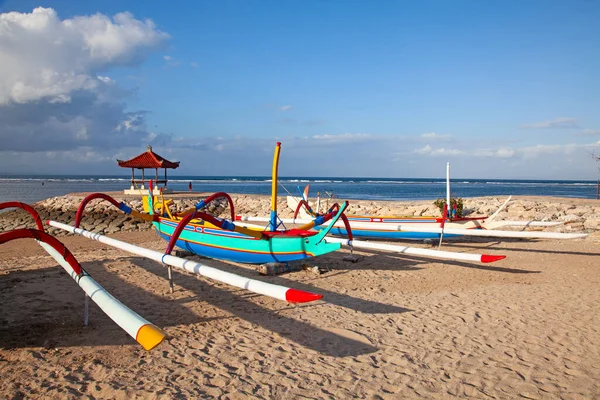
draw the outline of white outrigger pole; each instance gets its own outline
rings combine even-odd
[[[337,243],[354,248],[358,248],[389,251],[404,254],[443,259],[461,261],[470,261],[486,263],[497,261],[505,258],[507,256],[501,255],[478,254],[468,253],[470,254],[419,248],[390,244],[378,243],[356,240],[351,240],[326,236],[324,240],[330,243]],[[270,220],[264,217],[257,217],[239,216],[235,219],[240,221],[267,222]],[[292,219],[282,219],[282,223],[297,223],[304,220]],[[258,226],[252,226],[258,228],[263,228]]]
[[[146,257],[155,261],[207,277],[214,280],[257,293],[292,303],[308,302],[321,299],[322,295],[268,283],[240,276],[189,260],[173,256],[156,251],[137,246],[82,229],[58,222],[54,221],[48,221],[48,225],[73,233],[77,234],[140,256]]]
[[[94,280],[81,266],[77,260],[64,244],[46,232],[38,213],[30,206],[24,203],[14,201],[0,203],[0,210],[8,208],[20,208],[28,212],[34,219],[37,229],[17,229],[0,233],[0,244],[13,240],[19,239],[32,238],[50,255],[85,292],[84,326],[88,325],[89,298],[93,301],[118,325],[147,350],[151,350],[165,339],[166,333],[121,303]]]
[[[58,251],[48,244],[40,240],[36,240],[56,262],[58,262],[69,275],[83,290],[86,294],[85,321],[85,325],[87,325],[88,313],[88,298],[95,302],[107,315],[141,345],[146,350],[151,350],[159,344],[166,338],[166,334],[159,328],[152,324],[120,302],[95,281],[90,275],[85,272],[78,275],[67,261]]]
[[[427,249],[404,246],[390,244],[370,242],[355,240],[351,240],[338,238],[326,237],[325,241],[334,243],[338,243],[353,248],[361,248],[375,250],[391,251],[392,252],[418,256],[438,258],[442,259],[460,261],[469,261],[487,263],[494,262],[506,258],[504,255],[496,255],[465,253],[461,253]]]
[[[587,237],[589,234],[579,233],[544,232],[534,231],[506,231],[491,229],[481,229],[473,228],[469,229],[461,228],[449,228],[445,227],[442,231],[446,234],[451,234],[467,236],[488,237],[518,238],[529,239],[574,239]],[[362,229],[370,229],[383,232],[390,231],[441,233],[442,229],[438,227],[423,227],[405,224],[361,222],[350,221],[351,228]],[[525,221],[507,221],[512,226],[520,226],[524,227],[533,226],[553,226],[561,223],[551,222]],[[268,218],[263,217],[237,216],[235,220],[249,222],[268,222]],[[303,224],[311,221],[310,220],[298,218],[294,219],[286,219],[284,218],[279,221],[289,224]],[[343,224],[335,223],[336,227],[344,227]],[[497,221],[498,224],[505,221]]]
[[[447,162],[446,181],[446,196],[447,212],[451,214],[451,201],[450,180],[450,162]],[[448,218],[448,216],[445,217]]]

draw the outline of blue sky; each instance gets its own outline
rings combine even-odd
[[[183,162],[177,173],[204,175],[268,175],[274,142],[282,141],[281,174],[293,175],[408,177],[443,177],[447,160],[453,164],[453,177],[471,178],[597,179],[600,171],[589,153],[600,151],[600,2],[592,1],[240,1],[158,2],[108,1],[96,2],[8,0],[0,3],[0,12],[29,14],[37,7],[53,8],[57,26],[43,34],[49,46],[61,46],[68,36],[89,44],[90,31],[86,22],[71,30],[67,21],[101,14],[111,21],[116,13],[129,12],[133,17],[117,24],[135,26],[149,18],[154,25],[144,25],[143,36],[110,37],[110,29],[102,31],[103,40],[111,40],[110,57],[98,63],[97,54],[81,52],[74,44],[64,50],[63,62],[9,36],[9,30],[0,31],[0,51],[15,61],[4,85],[5,101],[0,91],[0,129],[4,123],[0,173],[70,173],[75,165],[80,173],[121,173],[114,159],[136,156],[150,143],[160,155]],[[44,71],[19,65],[45,65],[52,79],[36,79]],[[10,136],[22,138],[23,143],[10,145]],[[90,77],[102,79],[100,86],[90,83]],[[116,49],[116,42],[129,44],[126,49]],[[34,126],[30,115],[36,115],[40,125]],[[29,91],[17,91],[23,81]],[[68,65],[85,65],[72,72]],[[74,75],[82,78],[77,85],[71,81]],[[34,20],[24,15],[19,21]]]

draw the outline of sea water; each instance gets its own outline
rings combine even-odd
[[[444,179],[392,178],[305,177],[304,177],[279,177],[279,195],[292,194],[297,196],[306,185],[310,185],[310,197],[316,196],[318,191],[323,198],[332,196],[340,199],[383,200],[433,200],[446,196],[446,183]],[[31,203],[48,198],[75,192],[98,192],[121,191],[130,187],[130,178],[125,176],[85,176],[63,175],[46,176],[38,175],[0,175],[0,202],[9,201],[17,201]],[[535,180],[473,179],[451,179],[451,196],[465,198],[485,196],[501,196],[506,197],[510,195],[551,196],[596,199],[597,181]],[[188,191],[188,186],[191,181],[193,191],[209,193],[222,191],[230,193],[271,195],[271,177],[217,176],[213,177],[201,176],[173,176],[168,179],[168,188],[177,191]]]

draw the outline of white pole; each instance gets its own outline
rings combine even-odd
[[[78,228],[54,221],[48,221],[49,225],[80,235],[137,255],[143,256],[161,263],[185,270],[194,273],[240,288],[288,302],[295,303],[308,302],[321,299],[322,295],[312,293],[247,278],[204,265],[188,260],[147,249]]]
[[[60,253],[51,246],[43,242],[37,241],[65,270],[94,302],[116,323],[147,350],[151,350],[163,341],[166,335],[163,331],[121,303],[109,293],[85,272],[79,275],[75,272],[71,266]]]
[[[320,192],[318,192],[317,194],[316,209],[315,211],[318,215],[320,212]]]
[[[524,231],[506,231],[498,230],[476,229],[464,229],[444,228],[444,234],[454,234],[467,236],[490,237],[517,238],[523,238],[558,239],[573,239],[586,237],[589,234],[581,233],[570,233],[548,232]],[[441,228],[431,228],[407,226],[397,225],[398,231],[415,232],[441,233]]]
[[[497,221],[489,225],[498,226],[507,226],[526,227],[524,228],[531,227],[550,227],[554,226],[563,225],[565,221],[518,221],[500,220],[502,221]],[[490,229],[485,223],[486,229]]]
[[[486,222],[490,223],[489,222],[493,221],[504,207],[508,204],[512,197],[513,196],[509,196],[505,202],[489,217],[486,219],[484,223]]]
[[[451,163],[447,162],[446,181],[446,201],[448,213],[451,215],[451,209],[452,211],[451,202],[450,179],[450,164]]]
[[[573,239],[586,237],[589,234],[581,233],[569,233],[549,232],[527,231],[506,231],[491,229],[474,229],[450,228],[444,227],[443,234],[453,234],[467,236],[490,237],[555,239]],[[392,232],[396,231],[413,232],[442,233],[442,228],[435,226],[421,226],[371,222],[360,222],[350,221],[351,229],[371,229],[380,232]],[[498,221],[493,223],[504,224],[512,226],[553,226],[557,224],[553,222],[521,221]],[[270,220],[265,217],[259,217],[237,216],[236,221],[261,222],[267,222]],[[283,223],[298,224],[302,224],[312,221],[304,219],[282,219]],[[340,223],[336,223],[335,227],[345,227]]]
[[[265,217],[242,216],[236,216],[236,221],[249,222],[269,222],[269,218]],[[314,221],[311,219],[301,219],[303,218],[290,219],[282,218],[280,219],[283,223],[288,224],[304,224],[309,223]]]
[[[84,313],[84,326],[88,326],[89,322],[89,297],[86,292],[85,296]]]
[[[361,248],[377,250],[381,250],[420,256],[462,261],[472,261],[486,263],[497,261],[505,258],[507,256],[501,255],[471,254],[469,253],[456,253],[452,252],[426,249],[409,247],[382,243],[377,243],[354,240],[327,237],[325,240],[328,242],[339,243],[343,245],[350,246],[357,248]]]

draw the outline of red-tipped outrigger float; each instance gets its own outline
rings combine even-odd
[[[270,220],[270,230],[249,228],[201,211],[207,204],[219,198],[225,198],[229,203],[233,219],[234,214],[233,203],[229,195],[222,192],[216,193],[201,201],[191,209],[173,216],[163,200],[159,210],[155,210],[154,198],[150,184],[150,193],[144,202],[149,214],[138,212],[108,195],[101,193],[94,193],[87,196],[78,207],[74,227],[54,221],[48,222],[51,226],[90,238],[123,250],[155,260],[169,266],[169,280],[172,289],[171,267],[180,268],[237,287],[293,303],[314,301],[320,299],[322,295],[307,292],[246,278],[191,261],[170,255],[175,245],[196,254],[218,259],[250,263],[263,263],[275,261],[286,262],[322,255],[339,249],[341,244],[323,241],[327,231],[318,232],[308,230],[317,225],[342,218],[347,202],[326,215],[317,217],[300,228],[291,230],[277,230],[276,197],[272,201],[272,212]],[[141,220],[152,222],[158,233],[169,242],[164,254],[90,232],[79,228],[86,205],[94,199],[105,200],[125,213]],[[276,175],[280,143],[277,143],[273,170]],[[275,175],[274,186],[278,183]]]
[[[254,292],[292,303],[300,303],[313,301],[322,298],[323,295],[307,292],[243,277],[192,261],[137,246],[78,228],[54,221],[48,221],[48,225],[95,240],[131,253],[146,257],[155,261],[201,275],[214,280]]]
[[[111,319],[147,350],[151,350],[163,341],[166,335],[163,331],[143,318],[121,303],[96,282],[81,266],[73,255],[59,240],[44,232],[44,227],[38,213],[29,205],[17,202],[0,203],[0,209],[13,208],[22,208],[33,216],[38,229],[19,229],[0,233],[0,244],[13,240],[25,238],[34,238],[49,255],[54,258],[82,289],[86,292],[85,305],[85,320],[83,324],[87,325],[88,317],[88,299],[92,299]]]

